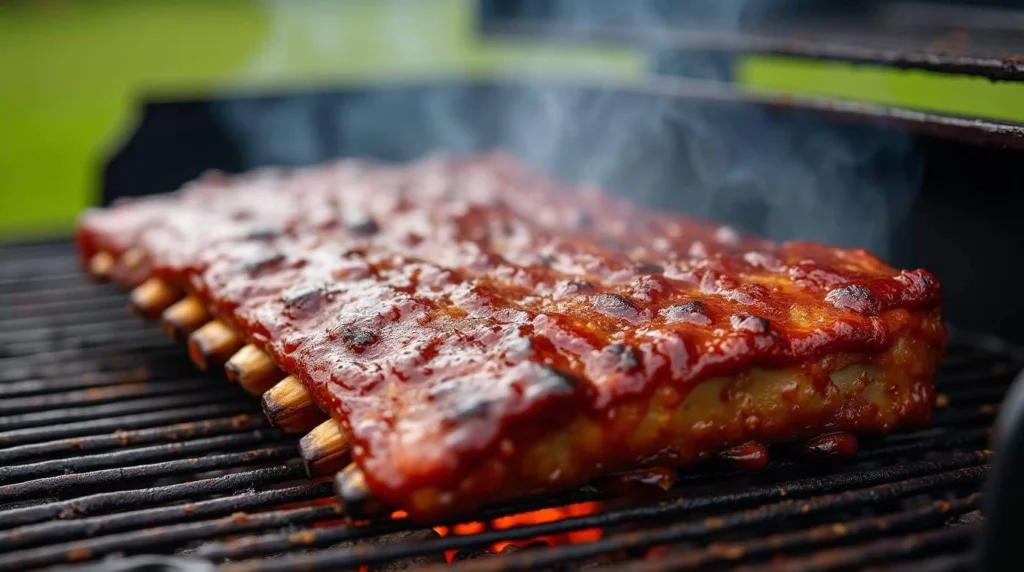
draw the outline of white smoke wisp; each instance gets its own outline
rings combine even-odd
[[[574,89],[550,78],[550,58],[558,43],[545,50],[531,47],[537,55],[497,71],[508,81],[482,88],[470,81],[437,80],[429,90],[418,66],[430,60],[441,24],[419,21],[424,11],[410,15],[411,0],[392,0],[388,16],[365,33],[379,37],[413,81],[342,98],[296,94],[264,102],[235,102],[219,108],[226,129],[236,136],[248,166],[276,163],[301,164],[328,160],[342,154],[405,161],[440,151],[508,150],[530,164],[570,181],[595,184],[643,203],[724,222],[771,239],[801,239],[866,248],[885,258],[893,231],[907,213],[922,179],[922,159],[911,136],[893,131],[836,125],[819,116],[780,114],[754,106],[730,107],[643,92],[630,94],[606,84],[600,89]],[[610,25],[642,27],[651,53],[663,49],[679,25],[711,26],[720,31],[735,31],[763,14],[765,3],[731,0],[684,2],[561,0],[552,5],[572,32]],[[315,3],[266,0],[273,28],[264,51],[251,64],[264,75],[295,57],[284,53],[299,44],[310,57],[337,57],[337,52],[354,49],[337,32],[340,23],[315,12]],[[692,70],[706,64],[702,54],[673,53],[673,58]],[[572,69],[565,76],[594,76],[598,69]],[[438,6],[446,6],[470,0],[443,0]]]

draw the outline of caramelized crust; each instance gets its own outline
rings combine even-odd
[[[375,494],[417,516],[437,516],[527,492],[576,485],[601,473],[653,463],[685,464],[748,440],[782,441],[839,430],[883,432],[900,425],[926,423],[930,415],[932,373],[945,341],[938,284],[927,271],[896,271],[866,252],[805,243],[776,244],[741,236],[730,229],[641,209],[591,189],[565,189],[502,155],[437,158],[400,168],[350,161],[287,173],[268,171],[233,177],[210,175],[176,193],[129,202],[83,215],[78,236],[83,262],[102,251],[118,257],[111,275],[129,285],[155,275],[190,292],[307,387],[321,407],[352,431],[354,456]]]
[[[769,369],[755,367],[739,375],[706,379],[683,396],[670,384],[661,384],[652,395],[611,405],[600,419],[587,412],[565,412],[569,422],[561,429],[537,434],[531,439],[517,439],[514,431],[499,447],[499,454],[482,459],[476,467],[464,470],[460,480],[445,486],[422,486],[409,493],[408,510],[416,514],[440,514],[437,507],[454,506],[456,510],[465,509],[465,499],[485,499],[492,502],[588,480],[610,467],[679,466],[694,463],[729,447],[753,441],[768,443],[815,437],[830,431],[881,433],[900,425],[925,423],[929,419],[933,394],[931,383],[920,375],[921,364],[934,363],[937,357],[935,349],[912,334],[898,339],[888,351],[876,356],[831,355],[811,365]],[[414,467],[418,459],[414,456],[407,464]]]

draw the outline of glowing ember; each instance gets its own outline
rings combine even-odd
[[[555,508],[548,508],[501,517],[487,523],[481,522],[469,522],[457,524],[450,527],[444,526],[433,527],[435,531],[442,536],[454,535],[461,536],[477,534],[489,529],[494,530],[503,530],[558,521],[568,518],[584,516],[595,513],[601,506],[596,502],[586,502]],[[523,546],[540,541],[552,545],[583,543],[593,542],[601,538],[602,532],[599,528],[589,528],[560,534],[497,542],[488,548],[496,553],[510,545]],[[446,559],[451,563],[457,551],[446,551]]]

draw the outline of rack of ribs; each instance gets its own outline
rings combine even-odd
[[[437,156],[399,167],[355,159],[293,170],[265,170],[232,176],[211,172],[174,193],[127,200],[82,214],[76,236],[82,261],[90,275],[132,287],[131,304],[141,315],[160,318],[170,334],[188,340],[190,355],[200,368],[225,367],[229,377],[263,399],[264,411],[283,430],[304,434],[301,447],[310,475],[336,474],[337,492],[351,515],[396,507],[423,519],[472,511],[484,504],[580,485],[602,475],[652,466],[683,466],[742,447],[810,440],[832,433],[867,434],[929,423],[933,398],[932,376],[946,340],[938,283],[926,270],[898,271],[865,251],[801,242],[773,243],[680,215],[647,210],[588,186],[564,186],[502,154]]]

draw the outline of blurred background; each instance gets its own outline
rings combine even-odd
[[[67,235],[81,209],[125,196],[172,190],[210,167],[236,172],[265,165],[301,165],[352,155],[404,162],[437,151],[507,150],[562,179],[599,184],[641,202],[717,220],[775,239],[808,239],[869,249],[897,265],[932,269],[943,282],[953,323],[1024,340],[1016,325],[1024,316],[1024,304],[1010,287],[1024,276],[1011,262],[1024,246],[1018,227],[1024,140],[1024,12],[1012,1],[856,1],[837,3],[800,0],[638,1],[586,0],[180,0],[176,2],[20,0],[0,4],[0,241],[20,241]]]

